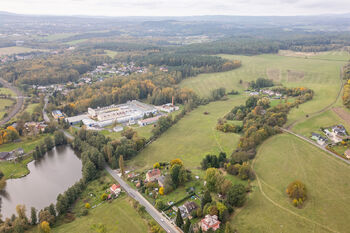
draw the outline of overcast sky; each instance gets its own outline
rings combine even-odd
[[[62,15],[88,15],[111,16],[179,16],[202,15],[308,15],[338,13],[346,13],[350,12],[350,0],[0,0],[0,11],[7,11],[16,13],[33,14]]]

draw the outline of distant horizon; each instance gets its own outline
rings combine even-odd
[[[314,16],[319,15],[350,14],[350,0],[334,0],[331,2],[327,0],[233,0],[229,1],[225,0],[218,0],[214,1],[210,0],[129,0],[127,1],[121,0],[32,0],[2,0],[0,11],[8,12],[16,14],[50,16],[83,16],[106,17],[180,17],[203,16]]]
[[[137,18],[138,17],[156,18],[163,17],[172,17],[176,18],[187,17],[304,17],[327,16],[349,16],[350,18],[350,10],[349,12],[341,13],[333,13],[311,14],[289,15],[252,15],[218,14],[214,14],[192,15],[139,15],[123,15],[119,16],[107,15],[101,15],[79,14],[50,14],[28,13],[22,13],[11,11],[1,10],[0,8],[0,14],[18,15],[27,16],[41,16],[64,17],[85,17],[108,18],[114,18],[133,17]]]

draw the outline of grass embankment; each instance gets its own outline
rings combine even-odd
[[[350,226],[348,211],[350,207],[350,166],[334,158],[315,147],[291,135],[284,134],[275,136],[267,141],[259,148],[254,168],[259,178],[263,192],[259,189],[259,184],[257,180],[253,183],[254,191],[245,207],[242,210],[233,220],[233,225],[241,232],[347,232]],[[294,180],[300,180],[306,185],[308,192],[308,199],[302,209],[295,208],[290,201],[285,192],[286,187]]]
[[[27,156],[20,162],[8,161],[4,161],[0,162],[0,169],[4,174],[7,179],[12,178],[18,178],[27,175],[29,172],[27,165],[33,159],[32,156]],[[35,149],[35,147],[41,143],[47,135],[42,135],[35,138],[29,139],[27,139],[21,142],[12,143],[8,143],[3,145],[0,145],[0,152],[6,151],[7,152],[11,151],[18,148],[23,148],[25,153],[27,153]]]
[[[24,176],[28,174],[29,172],[27,165],[27,164],[33,160],[32,156],[29,156],[25,158],[20,162],[16,162],[8,161],[0,162],[0,169],[4,174],[7,180],[8,179],[15,178],[19,178]]]
[[[220,132],[215,129],[217,123],[217,119],[224,116],[227,113],[235,106],[241,104],[245,101],[245,97],[240,95],[241,96],[230,96],[228,100],[213,102],[207,105],[201,106],[191,112],[169,129],[156,140],[139,153],[134,159],[128,162],[128,166],[143,169],[152,167],[155,162],[164,161],[169,161],[175,158],[180,158],[184,163],[187,168],[191,169],[198,168],[203,157],[208,154],[217,154],[221,151],[225,151],[229,155],[236,146],[238,142],[240,135],[236,134],[227,134]],[[204,112],[208,112],[209,114],[205,116]]]
[[[307,87],[315,91],[314,99],[302,105],[297,109],[292,109],[288,117],[288,124],[301,119],[307,119],[305,116],[321,110],[334,102],[339,92],[341,83],[340,76],[340,71],[342,67],[350,57],[348,52],[334,52],[322,53],[305,59],[305,57],[291,57],[269,54],[254,56],[221,55],[228,59],[238,59],[242,61],[242,67],[231,71],[219,73],[203,74],[184,80],[179,86],[191,88],[202,96],[208,96],[214,88],[224,87],[228,90],[234,89],[242,92],[247,86],[247,82],[257,79],[259,77],[263,77],[272,79],[277,83],[281,83],[288,87],[298,87],[302,86]],[[243,84],[239,84],[239,80],[243,80]]]

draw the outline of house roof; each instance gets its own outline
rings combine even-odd
[[[184,205],[184,206],[187,210],[189,213],[198,208],[197,204],[194,202],[186,202]]]
[[[161,174],[160,170],[157,168],[152,170],[151,170],[147,172],[148,176],[151,177],[156,176]]]
[[[206,225],[208,228],[212,228],[218,226],[220,223],[220,221],[218,221],[218,217],[216,215],[210,216],[212,215],[206,215],[204,219],[201,220],[201,223]]]
[[[110,189],[114,192],[115,191],[117,191],[115,190],[121,187],[118,183],[118,185],[114,184],[113,184]]]
[[[5,159],[9,154],[9,152],[0,152],[0,159]]]
[[[350,156],[350,149],[348,149],[343,153],[347,156]]]

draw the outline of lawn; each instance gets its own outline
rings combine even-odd
[[[105,53],[112,58],[114,58],[118,53],[118,52],[111,50],[104,50]]]
[[[110,203],[105,203],[101,205],[94,209],[90,210],[87,216],[77,218],[76,220],[70,223],[61,225],[61,226],[52,229],[53,233],[78,232],[91,233],[97,232],[91,228],[93,224],[102,224],[106,226],[107,232],[118,232],[122,233],[126,232],[135,233],[144,232],[148,232],[148,228],[147,223],[130,204],[130,200],[127,196],[123,196]]]
[[[245,207],[234,218],[232,222],[239,232],[333,232],[347,232],[350,227],[350,220],[348,212],[350,208],[350,166],[327,154],[315,147],[291,135],[284,134],[272,137],[259,148],[254,168],[260,181],[263,192],[259,189],[259,184],[257,180],[253,182],[253,187],[254,191],[251,195]],[[306,185],[308,192],[308,199],[302,209],[294,208],[285,193],[286,185],[295,180],[300,180]]]
[[[141,127],[135,126],[131,126],[132,129],[136,131],[138,135],[147,139],[151,137],[152,135],[152,133],[153,125],[150,125]],[[101,133],[102,134],[106,136],[106,137],[110,137],[112,139],[117,139],[121,138],[121,132],[109,132],[109,130],[102,130]]]
[[[41,104],[39,103],[32,103],[28,105],[25,109],[25,111],[29,113],[30,114],[32,114],[33,113],[35,108]]]
[[[44,138],[48,135],[40,135],[36,137],[32,137],[22,138],[23,141],[14,143],[8,143],[1,145],[0,146],[0,152],[6,151],[8,152],[20,147],[23,148],[24,152],[27,153],[35,149],[36,146],[40,144],[40,142],[44,140]]]
[[[7,111],[7,108],[11,106],[15,103],[14,100],[10,99],[4,99],[0,98],[0,119],[2,119],[4,115]]]
[[[294,126],[293,131],[304,136],[309,137],[310,137],[312,132],[319,133],[321,132],[319,127],[329,127],[338,124],[343,124],[349,133],[350,127],[350,126],[342,119],[335,113],[331,110],[328,110],[316,116],[306,120]]]
[[[0,48],[0,56],[3,55],[8,55],[21,53],[25,53],[34,51],[38,51],[35,49],[25,47],[15,46],[14,46],[12,47],[8,47]]]
[[[5,95],[9,95],[10,93],[11,97],[16,97],[17,96],[16,93],[11,90],[12,89],[2,87],[1,89],[0,87],[0,95],[5,94]]]
[[[127,165],[131,167],[141,169],[143,170],[152,166],[155,162],[164,161],[169,161],[175,158],[179,158],[184,161],[185,166],[190,169],[198,168],[203,157],[208,154],[217,154],[221,151],[225,151],[229,155],[237,145],[240,135],[220,132],[215,129],[217,123],[217,119],[224,116],[228,112],[235,106],[242,104],[247,97],[239,95],[237,96],[230,96],[228,100],[213,102],[207,105],[201,106],[191,112],[169,129],[155,141],[149,145],[136,156],[133,160],[129,161]],[[205,116],[204,112],[209,112],[209,114]]]
[[[27,164],[33,160],[32,156],[28,156],[20,162],[14,162],[8,161],[0,162],[0,169],[4,174],[7,179],[12,178],[19,178],[28,174],[29,172],[27,165]]]
[[[341,66],[345,64],[350,57],[349,53],[334,51],[336,52],[323,53],[306,59],[303,57],[291,57],[269,54],[254,56],[222,55],[222,57],[229,59],[238,59],[242,61],[242,67],[231,71],[218,73],[202,74],[192,78],[189,78],[180,83],[180,87],[188,87],[192,89],[202,96],[208,96],[213,89],[221,87],[225,87],[227,91],[234,89],[241,92],[246,88],[247,82],[263,77],[272,79],[277,83],[281,83],[286,86],[291,87],[297,87],[302,86],[310,88],[315,91],[314,99],[302,105],[297,109],[293,109],[288,117],[288,125],[298,120],[304,120],[306,115],[314,113],[321,110],[332,103],[336,98],[340,88],[341,83],[340,78],[340,72]],[[239,84],[239,80],[243,80],[243,84]]]

